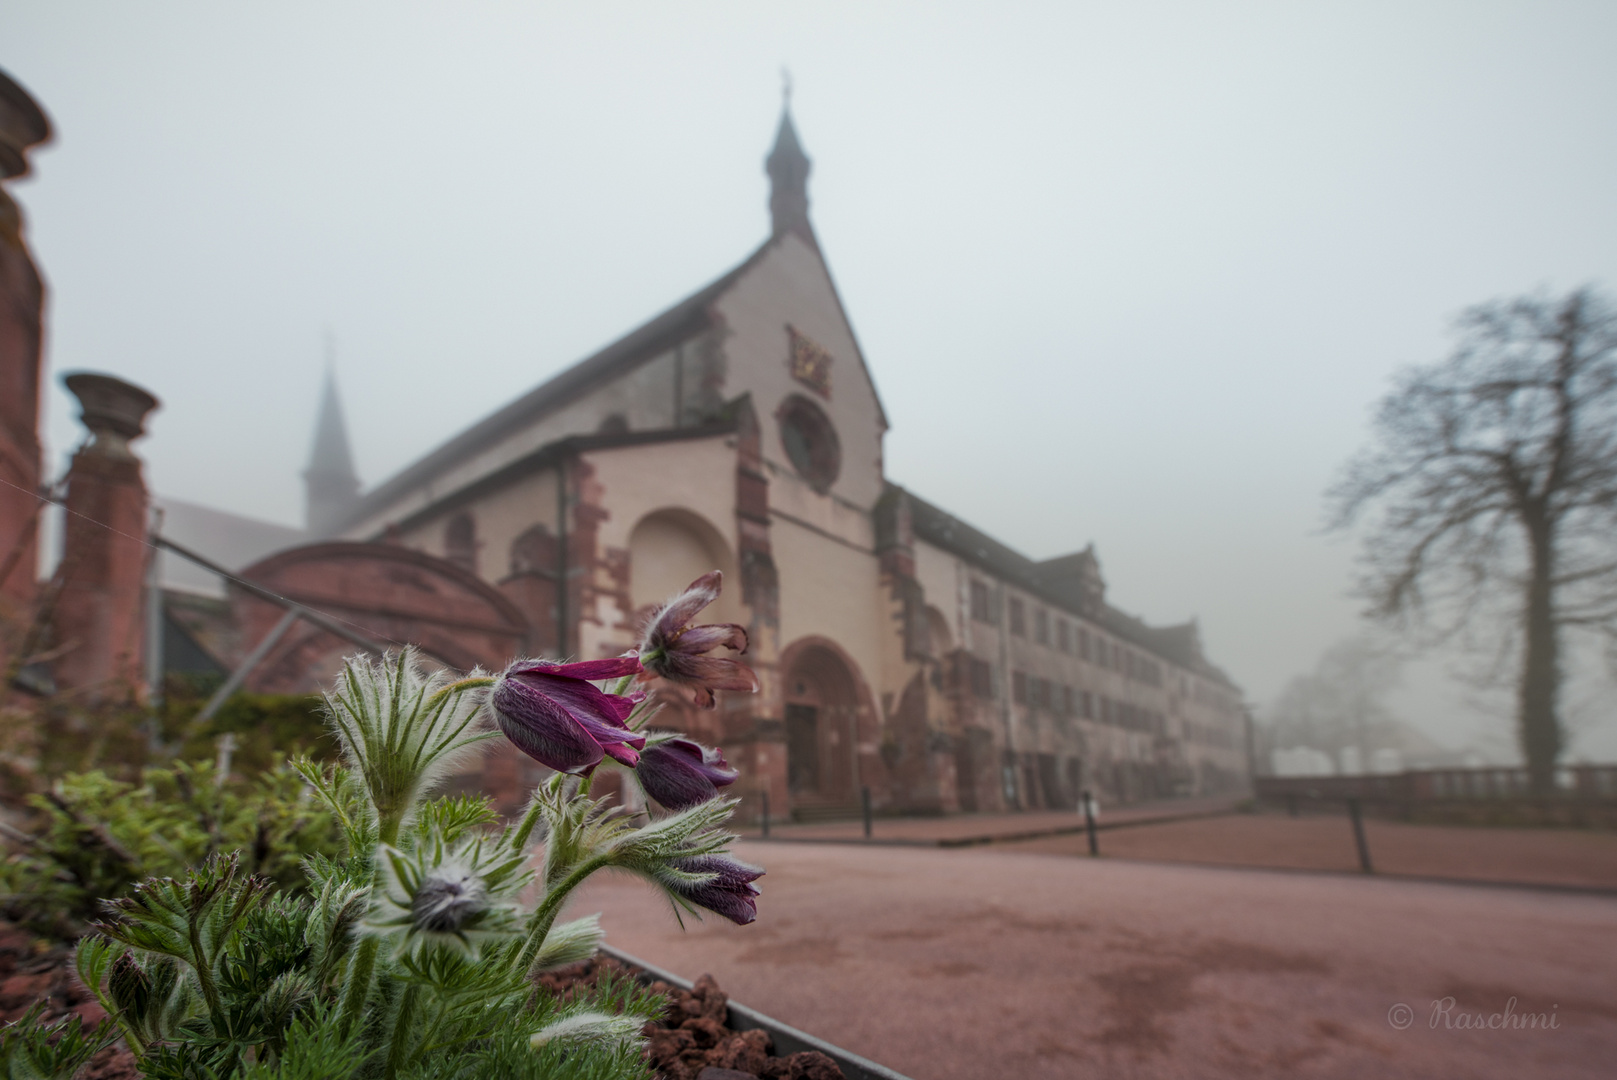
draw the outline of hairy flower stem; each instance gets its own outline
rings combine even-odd
[[[524,971],[533,963],[570,892],[589,876],[609,864],[609,856],[598,855],[578,865],[560,882],[548,891],[543,901],[531,918],[528,934],[515,960],[517,968]]]
[[[496,680],[493,676],[473,676],[446,685],[427,699],[426,706],[430,708],[452,693],[460,693],[470,689],[492,686]]]
[[[380,941],[374,937],[366,937],[361,940],[355,953],[343,999],[340,1006],[340,1030],[345,1034],[350,1031],[363,1012],[369,991]]]
[[[394,1024],[382,1080],[393,1080],[403,1063],[409,1041],[409,1030],[414,1018],[415,1009],[419,995],[419,986],[411,984],[404,992]]]

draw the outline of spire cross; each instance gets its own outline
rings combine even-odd
[[[789,109],[793,90],[792,76],[788,68],[784,66],[781,68],[783,108]]]

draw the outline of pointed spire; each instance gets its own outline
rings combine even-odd
[[[807,181],[811,168],[811,161],[804,152],[795,130],[790,111],[791,85],[789,73],[783,72],[783,106],[775,144],[766,160],[766,172],[771,180],[770,210],[772,221],[772,235],[778,236],[788,231],[795,231],[812,242],[813,237],[808,215]]]
[[[339,526],[357,497],[360,485],[355,470],[333,366],[328,356],[326,378],[308,467],[303,474],[306,485],[306,526],[311,533],[324,536]]]

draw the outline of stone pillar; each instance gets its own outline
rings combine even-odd
[[[8,194],[0,188],[0,481],[0,591],[0,671],[8,669],[10,650],[19,647],[34,613],[38,567],[37,537],[40,514],[41,458],[38,434],[44,286],[26,244],[21,211]],[[0,71],[0,180],[10,180],[28,174],[27,151],[51,137],[50,122],[27,92]]]
[[[75,455],[68,476],[60,593],[53,618],[53,647],[62,651],[53,666],[57,685],[98,699],[135,697],[140,686],[144,636],[143,585],[149,551],[144,542],[147,529],[147,495],[140,462],[129,449],[129,442],[143,434],[144,417],[159,404],[148,392],[110,376],[83,372],[66,375],[63,382],[81,403],[81,418],[92,437]]]

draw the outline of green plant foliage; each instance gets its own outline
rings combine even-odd
[[[0,1080],[70,1080],[96,1054],[116,1040],[117,1034],[111,1025],[99,1025],[88,1032],[82,1030],[80,1017],[73,1015],[48,1025],[41,1022],[46,1003],[38,1002],[20,1019],[0,1029]]]
[[[42,935],[70,940],[100,911],[100,900],[127,896],[135,882],[145,877],[172,876],[222,853],[238,853],[241,867],[283,888],[302,885],[301,859],[313,854],[335,855],[341,848],[343,836],[326,805],[310,793],[300,772],[284,764],[244,780],[228,778],[220,784],[210,763],[176,762],[171,768],[146,770],[141,784],[117,780],[100,771],[64,776],[49,791],[28,800],[37,814],[28,838],[0,866],[0,906],[7,917]]]
[[[595,871],[610,867],[634,872],[678,898],[717,878],[689,867],[722,855],[732,836],[720,830],[735,803],[719,798],[638,827],[624,814],[589,796],[589,780],[557,774],[543,783],[522,819],[502,825],[480,796],[430,797],[430,790],[467,751],[491,735],[481,707],[490,678],[477,675],[454,682],[422,671],[407,652],[378,661],[351,660],[327,702],[327,714],[343,748],[343,763],[323,766],[304,757],[273,773],[257,817],[279,836],[302,836],[289,822],[318,820],[328,843],[310,846],[297,869],[298,888],[274,891],[274,875],[286,873],[297,844],[277,842],[272,859],[251,843],[226,844],[242,807],[227,803],[205,767],[177,766],[137,789],[100,776],[79,780],[81,797],[143,823],[107,835],[126,856],[119,873],[182,842],[200,843],[194,869],[143,880],[106,905],[109,916],[78,946],[77,969],[124,1035],[145,1076],[162,1080],[469,1080],[493,1076],[523,1080],[645,1080],[642,1028],[664,1003],[632,982],[603,980],[580,1000],[561,1002],[535,984],[537,972],[592,955],[602,938],[597,916],[556,921],[573,890]],[[161,794],[185,809],[174,813],[193,832],[166,835],[143,816]],[[70,815],[56,824],[62,837],[86,835]],[[90,867],[119,882],[100,855]],[[535,882],[534,863],[541,865],[535,902],[524,902]],[[530,842],[544,840],[543,861]]]
[[[207,724],[197,725],[191,722],[210,694],[171,697],[164,703],[168,713],[164,727],[181,740],[178,757],[190,760],[213,758],[219,737],[228,733],[235,738],[233,770],[245,776],[274,768],[289,755],[303,753],[321,761],[335,758],[339,751],[323,717],[321,699],[316,695],[284,695],[238,692],[232,695]]]

